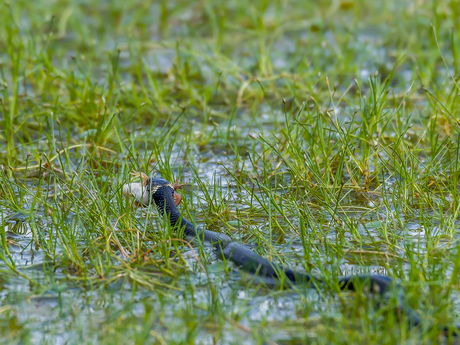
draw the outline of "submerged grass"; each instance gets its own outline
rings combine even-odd
[[[0,165],[0,238],[0,332],[7,343],[192,343],[239,344],[352,343],[387,344],[454,343],[458,340],[441,336],[436,326],[459,323],[459,172],[459,1],[238,1],[118,1],[17,1],[0,3]],[[267,258],[326,278],[329,286],[321,293],[302,288],[287,290],[268,287],[215,258],[209,248],[186,243],[152,209],[134,210],[121,194],[121,186],[132,179],[133,170],[187,182],[181,206],[183,215],[197,224],[229,234]],[[365,293],[340,293],[334,283],[339,275],[364,272],[387,274],[405,287],[406,301],[422,318],[421,326],[409,329],[404,315],[395,311],[396,297],[380,304]]]

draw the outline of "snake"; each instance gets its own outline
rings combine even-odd
[[[209,242],[218,258],[232,262],[240,269],[264,280],[286,282],[293,286],[298,285],[306,285],[314,289],[325,289],[326,282],[322,277],[298,271],[266,259],[256,253],[246,246],[235,241],[228,235],[198,227],[183,217],[181,213],[177,207],[181,200],[181,196],[175,190],[184,186],[177,183],[171,183],[161,177],[148,177],[144,174],[138,174],[143,177],[143,183],[128,183],[123,186],[123,193],[125,197],[134,197],[135,206],[141,205],[145,207],[154,204],[160,215],[167,218],[172,229],[189,241]],[[395,280],[388,276],[379,274],[359,274],[337,277],[336,284],[341,291],[369,291],[384,300],[389,300],[392,290],[397,300],[397,311],[405,313],[409,328],[421,325],[421,319],[414,310],[407,306],[404,300],[404,290]],[[439,326],[439,330],[445,335],[460,336],[460,325],[452,325],[450,326]]]

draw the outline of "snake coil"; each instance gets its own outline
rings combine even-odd
[[[278,280],[287,278],[290,284],[306,284],[313,288],[318,288],[324,284],[321,278],[297,271],[272,262],[262,257],[245,246],[233,241],[230,237],[224,234],[198,228],[184,218],[174,203],[174,187],[162,177],[148,178],[146,189],[149,196],[149,204],[154,201],[159,213],[168,216],[172,229],[178,232],[183,231],[184,236],[189,239],[195,239],[211,243],[217,256],[233,262],[240,268],[259,277]],[[338,283],[341,290],[348,290],[355,291],[360,287],[366,286],[371,292],[377,293],[383,298],[387,298],[389,292],[393,289],[397,290],[398,309],[405,313],[410,327],[418,326],[421,321],[414,311],[404,304],[404,291],[394,280],[387,276],[375,274],[363,274],[338,277]],[[454,325],[449,327],[443,326],[439,328],[446,336],[450,334],[456,336],[460,335],[460,325]]]

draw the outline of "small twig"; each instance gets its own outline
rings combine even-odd
[[[115,228],[118,223],[120,219],[126,215],[126,213],[125,213],[119,217],[118,218],[114,225],[113,224],[113,229],[109,236],[107,240],[107,243],[110,243],[111,238]],[[114,241],[117,245],[121,252],[124,257],[128,257],[129,256],[121,245],[118,241]]]
[[[114,230],[116,226],[120,219],[126,215],[126,213],[125,213],[119,217],[118,218],[114,225],[113,224],[113,228]]]
[[[252,333],[252,329],[248,327],[241,324],[235,320],[231,319],[230,317],[226,316],[226,320],[235,326],[244,331],[250,333]]]
[[[118,241],[113,240],[113,242],[117,245],[121,252],[124,257],[129,257],[129,255],[127,253]],[[107,243],[108,245],[111,240],[111,237],[113,233],[113,231],[109,236],[107,240]]]

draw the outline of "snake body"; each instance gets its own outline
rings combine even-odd
[[[265,259],[247,247],[233,240],[227,235],[197,227],[183,217],[174,202],[174,187],[166,179],[159,177],[147,179],[146,192],[148,196],[148,203],[144,197],[144,204],[149,204],[153,201],[161,215],[166,215],[173,230],[187,238],[211,243],[217,256],[223,259],[231,261],[240,268],[259,277],[277,280],[284,280],[293,285],[306,284],[313,288],[324,288],[324,282],[322,278],[288,268]],[[377,293],[383,299],[387,299],[390,291],[396,291],[398,302],[398,309],[404,312],[410,327],[418,326],[422,321],[413,310],[404,304],[404,291],[394,280],[387,276],[376,274],[363,274],[338,277],[337,281],[339,289],[354,291],[365,288],[371,292]],[[440,330],[446,334],[460,335],[460,325],[455,325],[450,327],[441,326]]]

